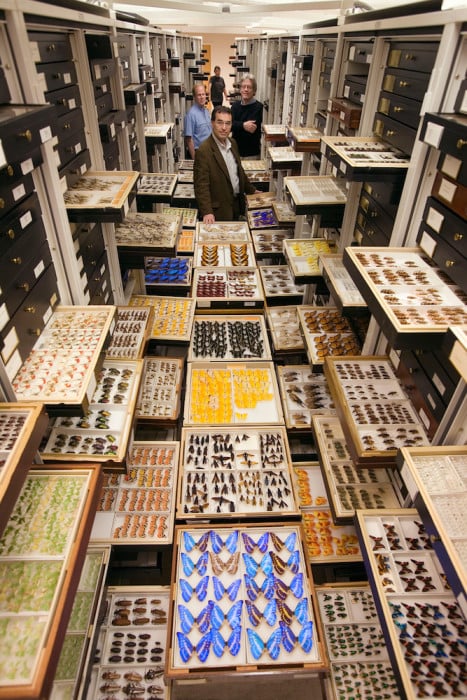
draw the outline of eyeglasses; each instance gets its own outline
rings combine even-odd
[[[231,127],[232,123],[231,121],[221,121],[216,119],[215,122],[216,124],[220,126]]]

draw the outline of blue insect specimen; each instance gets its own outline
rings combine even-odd
[[[298,602],[294,612],[295,616],[299,623],[303,625],[307,622],[308,618],[308,602],[307,598],[303,598]]]
[[[279,622],[279,626],[281,633],[281,639],[285,650],[290,654],[296,646],[297,638],[291,628],[285,623],[281,620]]]
[[[201,638],[195,646],[192,643],[188,637],[181,632],[177,632],[177,636],[180,656],[183,662],[186,663],[190,660],[194,650],[195,650],[200,662],[204,663],[208,658],[211,646],[211,634],[209,633]]]
[[[276,660],[280,654],[281,634],[281,630],[277,629],[273,631],[266,643],[262,639],[254,630],[247,628],[247,635],[250,646],[250,650],[255,660],[259,660],[266,649],[272,660]]]
[[[220,536],[215,530],[210,530],[211,540],[211,545],[213,550],[217,555],[221,552],[224,547],[232,554],[236,551],[238,542],[239,534],[238,530],[235,530],[230,533],[224,542]]]
[[[249,576],[254,578],[260,568],[267,577],[272,573],[273,567],[272,559],[269,553],[270,552],[266,552],[262,558],[260,562],[256,562],[256,561],[251,555],[247,553],[243,553],[243,557],[246,571]]]
[[[310,620],[304,624],[298,636],[298,641],[300,645],[305,653],[309,653],[313,646],[313,622]]]
[[[180,623],[180,627],[183,633],[188,634],[191,630],[194,624],[195,619],[190,610],[183,605],[179,603],[178,608]]]
[[[199,601],[202,602],[205,598],[207,594],[208,585],[209,581],[209,576],[207,575],[202,577],[194,589],[193,586],[186,580],[181,578],[179,582],[182,595],[184,602],[189,602],[191,599],[194,593]]]
[[[197,542],[189,532],[185,531],[183,533],[184,547],[186,552],[190,553],[193,549],[197,548],[201,552],[205,552],[208,546],[209,540],[209,531],[202,534]]]
[[[297,573],[294,577],[290,583],[290,590],[297,599],[303,597],[303,573]]]
[[[275,533],[271,531],[271,539],[275,548],[279,552],[285,548],[290,552],[294,550],[296,543],[297,533],[293,530],[287,537],[285,541],[282,541],[280,537]]]
[[[267,550],[269,538],[269,533],[267,532],[263,533],[256,543],[254,540],[249,534],[242,532],[242,536],[244,545],[246,552],[250,554],[254,552],[255,548],[258,548],[259,551],[264,554]]]
[[[263,615],[255,605],[250,601],[246,599],[245,603],[248,616],[250,621],[253,626],[257,627],[262,619]]]
[[[237,596],[241,583],[241,579],[237,579],[233,581],[227,588],[217,576],[213,576],[212,579],[213,581],[214,595],[217,601],[219,601],[226,595],[232,603]]]
[[[219,606],[214,601],[210,600],[206,606],[204,607],[196,618],[196,622],[200,631],[204,634],[211,627],[218,630],[222,625],[225,619],[225,615]]]
[[[186,554],[183,551],[181,554],[182,565],[185,576],[189,577],[193,572],[196,569],[200,576],[204,576],[206,572],[208,561],[208,553],[207,551],[202,554],[201,555],[196,563]]]
[[[243,602],[243,600],[240,600],[235,603],[232,606],[225,616],[228,622],[233,630],[241,625],[241,617]]]

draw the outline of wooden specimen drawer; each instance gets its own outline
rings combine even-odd
[[[360,246],[383,246],[388,245],[389,241],[388,237],[377,225],[370,222],[362,212],[358,210],[354,235]]]
[[[0,293],[0,299],[8,297],[11,289],[18,277],[23,277],[31,266],[40,263],[37,257],[42,245],[46,239],[44,227],[38,224],[38,225],[29,229],[27,234],[21,237],[11,245],[5,253],[0,257],[0,278],[1,282]],[[50,263],[50,252],[47,259]]]
[[[376,114],[373,126],[373,131],[375,135],[399,149],[404,153],[409,154],[411,153],[416,137],[416,130],[392,119],[382,114]]]
[[[33,193],[34,189],[34,183],[31,174],[28,174],[17,179],[5,177],[0,179],[0,217],[4,217],[22,200]]]
[[[441,152],[438,169],[445,174],[451,177],[461,184],[467,185],[467,161],[466,157],[467,135],[467,117],[459,114],[429,114],[424,115],[420,138]]]
[[[329,101],[328,109],[331,116],[336,119],[349,129],[358,129],[360,123],[361,113],[361,107],[359,107],[353,102],[343,97],[337,97],[330,100]]]
[[[397,205],[387,205],[383,207],[374,200],[370,195],[363,191],[360,197],[359,207],[365,214],[368,223],[377,225],[386,235],[389,238],[392,232],[393,225],[397,209]]]
[[[95,102],[96,106],[98,119],[99,121],[107,114],[113,109],[113,100],[112,95],[109,91],[100,97],[96,98]]]
[[[89,294],[89,304],[93,305],[108,304],[113,303],[113,295],[111,285],[110,271],[107,258],[107,254],[105,251],[96,268],[97,273],[93,278],[85,292],[85,298],[87,299]]]
[[[89,150],[85,149],[64,165],[59,171],[60,172],[61,184],[63,191],[72,188],[84,173],[91,168],[91,159]]]
[[[467,258],[467,234],[465,231],[465,222],[439,201],[432,197],[428,197],[424,210],[422,227],[430,232],[433,238],[437,240],[438,236],[456,250],[463,256]]]
[[[99,131],[101,140],[104,144],[113,141],[118,133],[122,131],[126,124],[126,114],[125,110],[112,110],[99,120]]]
[[[111,171],[119,168],[119,150],[117,141],[111,141],[113,142],[103,144],[103,155],[104,159],[105,167],[107,171]]]
[[[0,106],[0,125],[2,136],[2,145],[5,159],[7,163],[17,163],[26,159],[32,159],[34,151],[39,151],[41,144],[50,139],[55,131],[56,114],[55,108],[49,105],[17,105],[10,104]],[[27,167],[27,163],[22,164],[23,175],[33,169],[34,165]]]
[[[437,426],[444,416],[446,409],[446,403],[442,398],[434,385],[421,366],[417,354],[413,351],[406,350],[401,353],[399,366],[397,372],[405,389],[410,396],[415,409],[420,416],[426,428],[429,435],[432,435]]]
[[[78,260],[81,261],[84,268],[90,266],[94,268],[105,247],[100,224],[83,224],[73,233],[74,245]]]
[[[96,100],[102,97],[107,94],[111,94],[110,78],[107,77],[93,83],[93,88],[94,96]]]
[[[56,113],[58,117],[65,113],[75,109],[80,108],[82,103],[78,85],[71,85],[60,89],[44,93],[44,99],[51,104],[56,105]]]
[[[78,132],[84,130],[84,118],[81,109],[77,108],[76,109],[69,111],[65,114],[62,114],[57,120],[57,134],[59,141],[63,139],[68,139],[73,133],[76,137]]]
[[[110,36],[103,34],[85,34],[86,45],[88,56],[90,60],[99,59],[111,59],[113,56]]]
[[[380,95],[377,111],[395,120],[413,128],[417,129],[419,124],[421,104],[416,100],[407,98],[387,92],[383,91]]]
[[[392,42],[390,48],[387,64],[389,67],[401,68],[424,73],[431,73],[436,57],[438,46],[432,42]]]
[[[110,60],[93,60],[90,64],[92,79],[98,81],[102,80],[102,79],[111,77],[116,74],[117,68],[117,64],[115,58]]]
[[[65,61],[54,63],[42,63],[36,64],[36,69],[42,88],[44,92],[62,88],[68,85],[77,83],[77,76],[75,66],[72,61]]]
[[[450,245],[438,237],[433,238],[427,230],[422,230],[419,234],[421,247],[439,267],[443,271],[467,294],[467,282],[465,273],[466,271],[467,259]]]
[[[84,130],[79,130],[75,132],[71,132],[70,136],[66,139],[61,140],[58,145],[56,151],[58,155],[58,166],[60,170],[79,154],[85,150],[87,145]]]
[[[414,73],[407,71],[394,68],[386,68],[381,89],[385,91],[407,97],[416,100],[422,101],[427,89],[429,80],[429,76],[421,73]]]
[[[34,193],[22,201],[6,216],[0,219],[0,256],[3,256],[13,242],[19,239],[32,224],[41,221],[41,214],[39,202],[36,194]]]
[[[118,34],[115,43],[114,41],[114,46],[119,57],[130,57],[131,53],[131,41],[132,37],[128,34]]]
[[[352,102],[359,104],[363,104],[364,102],[367,79],[367,75],[346,75],[344,81],[343,96]]]
[[[349,46],[348,60],[358,63],[362,63],[369,64],[371,61],[374,44],[369,42],[359,42],[353,43]]]
[[[147,92],[145,83],[138,84],[126,85],[124,91],[124,99],[126,105],[136,105],[141,103],[146,97]]]
[[[395,176],[392,180],[388,180],[384,182],[373,181],[369,182],[364,182],[362,186],[362,192],[365,192],[371,196],[382,208],[387,209],[389,205],[390,211],[393,204],[398,206],[400,199],[405,179],[405,173],[401,173],[400,175]]]
[[[48,63],[60,61],[69,61],[73,59],[71,44],[68,34],[64,33],[53,33],[30,31],[28,35],[30,43],[29,50],[35,63]]]
[[[467,186],[464,186],[438,172],[433,184],[432,193],[435,197],[439,199],[453,211],[464,219],[467,219]]]

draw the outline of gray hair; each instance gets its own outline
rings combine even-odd
[[[240,86],[245,80],[249,80],[252,84],[252,86],[254,94],[256,94],[257,90],[257,82],[255,76],[252,74],[245,74],[247,75],[243,76],[240,82]]]

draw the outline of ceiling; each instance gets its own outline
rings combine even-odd
[[[365,9],[382,9],[392,6],[411,4],[405,0],[297,0],[290,2],[282,0],[237,0],[233,2],[220,2],[213,0],[147,0],[147,4],[142,0],[128,0],[124,3],[105,2],[109,8],[126,13],[136,14],[148,20],[151,25],[163,28],[170,28],[194,35],[217,33],[226,33],[238,36],[297,32],[306,24],[332,19],[346,12],[356,12]]]

